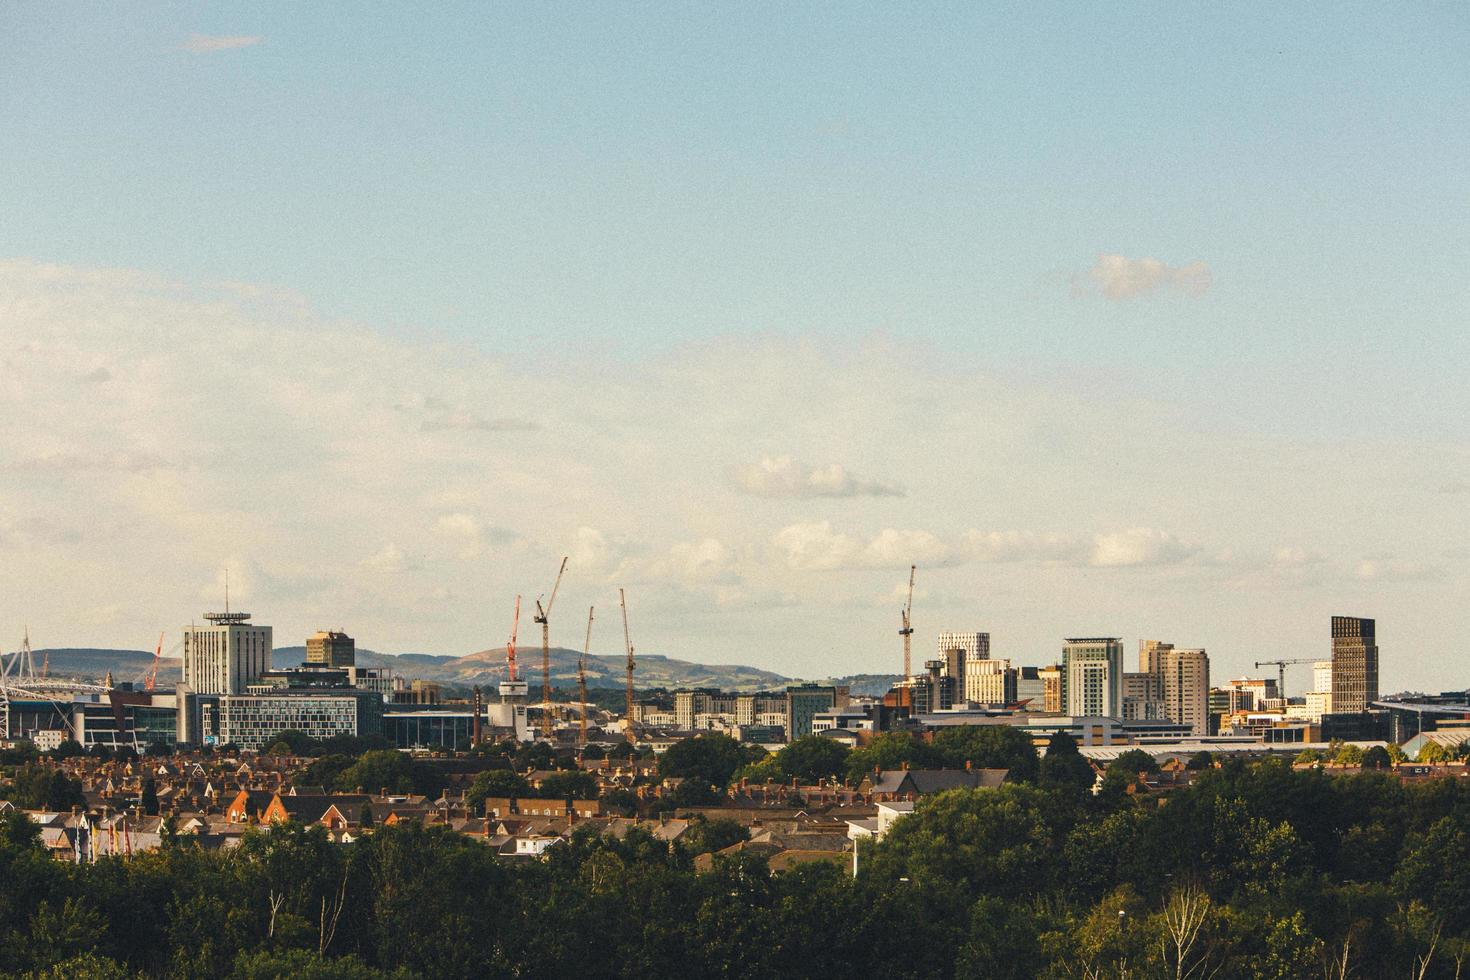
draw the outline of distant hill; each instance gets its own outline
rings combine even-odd
[[[637,657],[635,681],[639,688],[713,687],[733,691],[776,690],[792,681],[777,673],[740,665],[707,665],[651,654]],[[421,679],[462,686],[496,684],[506,676],[504,650],[481,651],[461,657],[413,653],[392,656],[359,647],[356,660],[360,666],[391,668],[407,679]],[[99,680],[111,671],[116,681],[142,681],[152,663],[153,651],[120,649],[60,648],[33,652],[38,672],[49,655],[50,674],[88,680]],[[624,657],[593,655],[588,658],[588,686],[620,688],[624,681]],[[550,649],[552,684],[565,687],[576,682],[579,652],[561,648]],[[541,677],[541,650],[525,649],[517,653],[522,676],[536,683]],[[160,660],[158,684],[170,687],[180,679],[181,660],[165,657]],[[293,666],[305,660],[304,646],[275,648],[272,661],[278,666]]]

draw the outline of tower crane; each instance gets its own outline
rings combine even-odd
[[[911,566],[911,571],[906,604],[901,613],[901,627],[899,634],[903,639],[903,677],[905,681],[912,676],[911,663],[911,638],[914,631],[911,625],[911,612],[916,566]]]
[[[155,687],[157,674],[161,658],[163,640],[165,634],[161,632],[152,663],[150,668],[145,678],[145,691],[153,691]]]
[[[630,744],[636,744],[636,735],[634,727],[634,673],[635,667],[634,648],[631,642],[628,624],[627,612],[624,589],[620,588],[619,593],[625,637],[626,655],[626,733]]]
[[[587,625],[586,640],[584,644],[584,652],[578,663],[578,694],[581,704],[581,708],[578,738],[578,752],[579,758],[585,749],[587,738],[587,717],[588,711],[586,677],[586,664],[590,649],[590,636],[593,620],[594,607],[589,606]]]
[[[1286,666],[1291,665],[1314,663],[1321,658],[1297,658],[1295,659],[1281,659],[1255,662],[1254,667],[1258,669],[1264,666],[1278,666],[1278,697],[1285,698],[1284,676]]]
[[[507,651],[507,679],[513,682],[518,679],[516,658],[519,612],[521,596],[517,595],[515,601],[513,624],[513,628],[506,647]]]
[[[537,612],[532,619],[541,626],[543,639],[543,696],[542,735],[549,740],[553,734],[553,722],[551,710],[550,661],[549,656],[549,614],[554,603],[561,579],[569,558],[563,557],[551,594],[543,609],[539,597],[536,601]]]

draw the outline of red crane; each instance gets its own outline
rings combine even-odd
[[[516,598],[512,632],[507,643],[507,657],[508,681],[516,681],[518,678],[516,662],[516,647],[518,628],[520,601],[521,597],[517,594]]]
[[[164,633],[161,632],[159,640],[151,666],[145,678],[145,690],[152,692],[155,688],[157,674],[160,663]]]

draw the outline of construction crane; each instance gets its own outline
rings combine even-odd
[[[901,613],[901,627],[899,634],[903,639],[903,677],[905,681],[912,676],[911,663],[911,638],[914,631],[911,625],[911,612],[916,566],[911,566],[911,571],[906,604]]]
[[[634,727],[634,673],[635,667],[634,648],[631,642],[628,624],[627,611],[624,590],[620,587],[619,594],[625,636],[626,656],[626,719],[625,723],[627,737],[630,744],[636,744],[636,735]]]
[[[543,609],[539,597],[536,601],[537,612],[532,619],[542,627],[543,645],[543,707],[541,727],[543,736],[549,740],[553,735],[553,723],[551,699],[549,644],[549,614],[554,603],[561,579],[569,559],[565,556],[562,561],[551,593]]]
[[[513,682],[518,679],[516,656],[519,613],[521,596],[517,595],[515,601],[513,624],[513,628],[506,647],[507,651],[507,680]]]
[[[587,738],[587,717],[588,711],[586,677],[586,664],[590,649],[590,636],[594,615],[594,607],[589,606],[586,637],[584,645],[584,652],[578,663],[578,694],[581,706],[578,740],[578,753],[579,759],[585,749]]]
[[[150,668],[145,678],[145,691],[153,691],[155,687],[157,674],[161,658],[162,646],[165,634],[161,632],[152,663]]]
[[[1286,698],[1284,683],[1285,669],[1288,665],[1315,663],[1320,658],[1298,658],[1296,659],[1283,659],[1255,662],[1254,667],[1258,669],[1264,666],[1278,666],[1278,684],[1277,697]]]

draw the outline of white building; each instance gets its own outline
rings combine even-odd
[[[987,632],[963,632],[945,631],[938,634],[938,655],[945,665],[944,672],[955,679],[956,697],[964,699],[966,688],[966,674],[969,662],[990,660],[990,638]]]
[[[1005,705],[1014,703],[1017,699],[1017,673],[1008,659],[970,659],[965,666],[965,676],[964,700],[969,703],[989,705]]]
[[[1064,714],[1076,716],[1121,717],[1123,706],[1123,645],[1120,638],[1068,638],[1065,642],[1063,654],[1062,693]]]
[[[183,629],[182,684],[188,691],[198,694],[245,694],[248,686],[257,682],[261,674],[272,668],[272,627],[250,625],[250,613],[205,613],[204,618],[210,625],[190,625]]]

